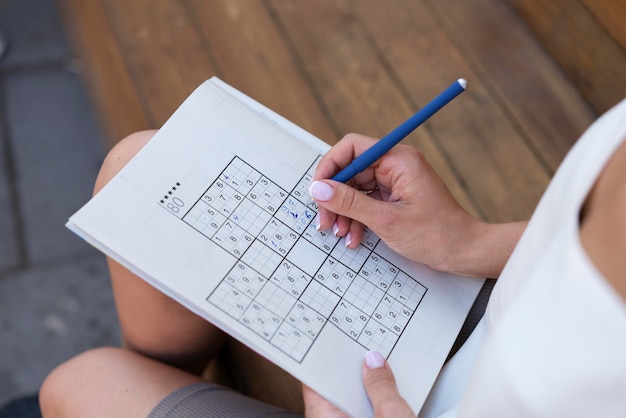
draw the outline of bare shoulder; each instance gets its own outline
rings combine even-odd
[[[581,240],[584,248],[595,265],[605,278],[621,296],[626,302],[626,141],[624,141],[613,156],[598,179],[585,205],[584,216],[581,222]]]

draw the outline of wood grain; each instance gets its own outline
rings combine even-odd
[[[608,17],[613,13],[624,13],[623,0],[598,5],[594,2],[589,2],[590,9],[585,7],[580,0],[507,0],[524,20],[530,29],[538,38],[551,57],[558,63],[580,93],[599,115],[626,97],[626,51],[624,47],[623,28],[624,14]],[[598,20],[595,16],[600,16],[603,20]],[[590,10],[595,11],[595,15]]]

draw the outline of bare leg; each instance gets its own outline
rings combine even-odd
[[[99,348],[84,353],[61,365],[48,376],[40,392],[40,402],[44,418],[103,417],[146,417],[160,401],[179,388],[202,381],[199,377],[145,357],[127,350],[116,348]]]
[[[199,375],[205,367],[209,358],[218,350],[224,340],[224,336],[220,330],[163,294],[117,263],[109,259],[108,261],[115,299],[125,347],[152,358]],[[132,135],[123,140],[112,149],[104,162],[96,182],[94,193],[98,192],[149,140],[156,131],[144,131]]]
[[[45,380],[40,397],[43,411],[48,416],[54,417],[91,416],[145,416],[163,398],[176,389],[188,384],[201,381],[199,377],[212,355],[218,351],[226,337],[220,330],[147,284],[141,279],[110,259],[109,267],[125,350],[109,348],[91,351],[81,355],[60,366]],[[111,150],[104,162],[95,185],[95,194],[148,142],[155,132],[146,131],[130,135]]]

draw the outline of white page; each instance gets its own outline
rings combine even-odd
[[[69,219],[67,227],[165,293],[235,337],[319,392],[352,416],[372,417],[372,411],[361,381],[361,365],[365,353],[372,348],[386,356],[395,373],[399,389],[415,412],[419,411],[483,282],[439,273],[398,256],[369,231],[359,250],[346,250],[343,241],[314,229],[315,207],[306,207],[306,191],[318,157],[328,149],[328,145],[214,77],[198,88],[145,147],[99,194]]]

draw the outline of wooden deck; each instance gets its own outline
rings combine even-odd
[[[601,111],[621,98],[605,97],[599,101],[585,89],[589,80],[576,78],[562,67],[570,65],[552,57],[564,43],[550,43],[559,6],[592,4],[586,0],[530,2],[491,0],[314,0],[59,0],[85,71],[85,75],[111,143],[136,130],[160,127],[189,93],[205,79],[216,75],[331,144],[350,131],[377,137],[386,133],[459,77],[468,79],[468,90],[405,141],[422,149],[462,204],[482,219],[495,222],[528,218],[557,166],[578,136]],[[602,55],[617,60],[609,70],[619,74],[624,45]],[[611,1],[599,1],[598,6],[610,7]],[[611,24],[615,31],[624,31],[619,24]],[[594,79],[605,80],[606,74],[594,75]],[[621,84],[616,93],[624,95]]]
[[[556,167],[579,134],[594,119],[594,113],[562,71],[511,8],[499,0],[396,0],[390,3],[377,0],[342,1],[332,0],[301,1],[213,0],[62,0],[68,25],[86,70],[86,76],[111,143],[134,131],[161,126],[182,101],[201,82],[214,74],[330,143],[352,131],[380,137],[460,76],[468,79],[469,90],[407,140],[422,149],[457,197],[475,214],[492,222],[528,218]]]

